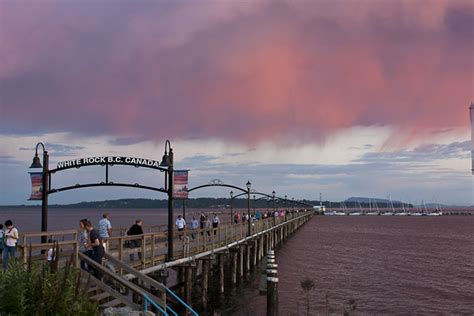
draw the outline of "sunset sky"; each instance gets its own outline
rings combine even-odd
[[[0,10],[0,204],[29,204],[30,182],[28,174],[36,142],[45,142],[53,168],[57,161],[99,155],[134,156],[160,160],[164,150],[164,140],[170,139],[174,149],[177,168],[190,169],[190,186],[206,183],[215,178],[241,186],[250,179],[255,189],[302,199],[318,199],[321,191],[324,199],[341,200],[354,196],[400,199],[414,203],[431,202],[465,205],[474,204],[474,178],[471,174],[469,106],[474,97],[474,2],[468,0],[340,1],[295,0],[279,1],[254,0],[232,1],[23,1],[1,0]],[[161,194],[132,189],[98,188],[77,190],[51,195],[50,204],[129,197],[166,198]],[[125,167],[112,170],[113,179],[162,186],[163,173]],[[52,186],[102,180],[102,169],[84,168],[55,175]],[[228,197],[228,189],[198,191],[191,196]]]

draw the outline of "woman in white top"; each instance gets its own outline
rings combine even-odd
[[[8,267],[8,261],[9,257],[14,257],[15,255],[16,246],[18,238],[18,230],[14,227],[12,221],[8,219],[5,223],[6,229],[4,234],[5,242],[5,246],[2,254],[2,258],[3,262],[2,261],[3,270],[6,271]]]
[[[79,251],[82,253],[87,254],[87,250],[86,246],[88,242],[89,238],[88,232],[85,227],[88,220],[86,219],[81,219],[79,223],[79,234],[78,241]],[[83,270],[87,270],[86,262],[83,260],[80,261],[80,266]]]

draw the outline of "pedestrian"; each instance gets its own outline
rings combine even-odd
[[[87,220],[86,227],[89,234],[89,242],[86,248],[92,251],[88,252],[90,258],[100,265],[102,264],[102,259],[104,255],[105,251],[103,245],[99,232],[95,230],[91,222]],[[97,269],[93,267],[89,267],[89,271],[94,275],[100,280],[102,277],[102,273]]]
[[[103,214],[103,218],[99,221],[98,226],[99,235],[102,241],[103,245],[104,251],[107,251],[107,241],[110,236],[112,232],[112,226],[110,220],[110,215],[108,211]]]
[[[200,223],[201,235],[203,235],[205,227],[206,227],[206,217],[204,213],[201,213],[200,218]]]
[[[205,228],[206,226],[207,235],[210,236],[211,222],[210,218],[206,215],[206,219],[205,224],[206,222]]]
[[[55,248],[55,244],[53,239],[48,239],[48,243],[52,244],[54,245],[50,247],[46,253],[46,257],[48,264],[51,270],[53,268],[53,264],[55,260],[56,253]]]
[[[256,221],[259,221],[261,216],[260,212],[258,209],[255,214],[255,217]]]
[[[199,222],[198,221],[195,217],[194,215],[190,225],[190,229],[192,230],[191,235],[192,239],[195,239],[195,230],[197,230],[199,226]]]
[[[218,226],[219,226],[220,222],[220,220],[217,214],[214,214],[214,216],[212,222],[213,229],[214,231],[214,235],[216,235]]]
[[[84,254],[87,255],[87,245],[89,237],[88,232],[85,227],[88,220],[84,218],[79,221],[79,238],[78,236],[79,251]],[[85,261],[84,260],[80,260],[80,265],[81,269],[86,270],[87,270],[87,265]]]
[[[184,218],[183,219],[181,215],[178,215],[178,217],[175,223],[177,227],[178,232],[181,232],[184,231],[186,224],[186,222]],[[182,237],[182,234],[180,233],[179,234],[179,238],[181,241]]]
[[[134,235],[144,235],[142,227],[143,222],[141,219],[137,219],[134,225],[133,224],[127,232],[127,235],[131,236]],[[134,239],[129,241],[129,245],[131,249],[134,249],[139,248],[142,246],[142,242],[140,238],[136,239]],[[130,260],[132,263],[134,260],[134,254],[133,252],[129,254]],[[142,253],[139,249],[138,253],[138,257],[141,262],[142,260]]]
[[[0,224],[0,256],[2,255],[4,244],[4,233],[3,226],[4,228],[3,224]]]
[[[6,271],[8,267],[8,263],[9,257],[14,257],[18,238],[18,232],[17,228],[14,227],[12,221],[8,219],[5,223],[5,225],[6,229],[4,235],[4,244],[5,242],[4,250],[2,254],[2,258],[3,262],[2,261],[3,270]]]

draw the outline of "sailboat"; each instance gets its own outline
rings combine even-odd
[[[372,211],[372,203],[370,198],[369,203],[369,212],[365,213],[365,215],[372,216],[380,215],[379,214],[378,209],[378,205],[377,207],[377,211]],[[375,203],[376,205],[376,202]]]
[[[426,215],[430,216],[441,216],[442,214],[441,208],[438,202],[435,210],[436,211],[431,212]]]
[[[347,215],[346,213],[346,209],[345,204],[346,203],[342,202],[343,209],[342,213],[341,211],[336,211],[334,215],[339,216],[343,216]]]
[[[402,207],[402,211],[400,212],[398,212],[394,215],[401,216],[406,216],[410,214],[406,212],[403,201],[401,201]]]
[[[382,214],[380,215],[385,216],[390,216],[394,215],[394,211],[393,204],[390,198],[389,196],[389,198],[390,202],[392,211],[386,211],[382,212]],[[387,204],[387,209],[388,207],[388,202]]]
[[[361,203],[357,201],[359,205],[359,207],[361,211],[361,212],[356,211],[352,212],[349,213],[350,216],[359,216],[363,214],[362,209],[360,204]]]

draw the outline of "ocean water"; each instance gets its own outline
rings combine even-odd
[[[350,308],[350,300],[355,308],[354,315],[474,315],[474,216],[410,217],[355,216],[337,217],[316,216],[282,244],[276,254],[279,277],[279,303],[280,315],[306,315],[306,308],[309,303],[310,315],[341,315]],[[266,315],[266,296],[259,296],[260,268],[256,270],[235,288],[226,287],[226,292],[223,297],[210,293],[210,309],[201,313],[211,315]],[[167,211],[162,209],[111,209],[110,213],[113,227],[129,227],[137,217],[143,219],[146,225],[164,225],[167,220]],[[49,209],[49,229],[54,230],[75,228],[79,219],[86,217],[96,223],[101,217],[103,209],[54,209]],[[41,209],[22,208],[8,209],[2,208],[0,212],[0,223],[11,218],[21,232],[40,230]],[[305,296],[301,288],[301,282],[308,277],[316,286]],[[186,210],[188,214],[202,210]],[[181,210],[176,208],[175,214],[181,214]],[[194,291],[199,296],[199,287]]]

